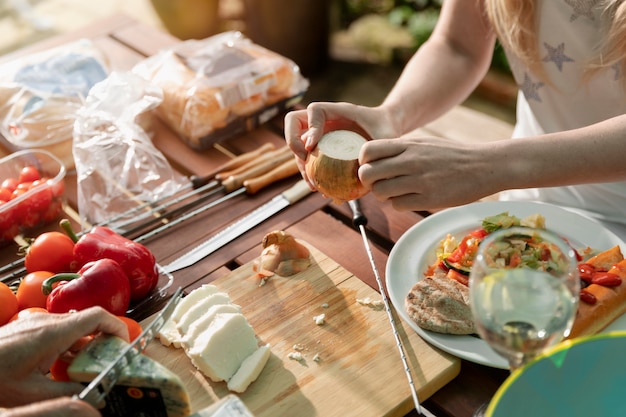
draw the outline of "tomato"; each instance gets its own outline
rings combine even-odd
[[[8,189],[9,188],[0,187],[0,200],[7,202],[11,200],[12,196],[12,190]]]
[[[469,284],[469,277],[455,270],[451,269],[450,269],[447,274],[448,278],[450,278],[466,286],[470,285]]]
[[[73,272],[73,257],[74,242],[70,237],[63,233],[54,231],[44,233],[38,236],[30,246],[25,257],[25,265],[27,272],[48,271],[55,273],[64,272]]]
[[[18,177],[18,182],[23,183],[32,182],[41,178],[40,172],[36,167],[32,166],[24,166],[21,170]]]
[[[126,324],[128,329],[129,335],[129,339],[131,342],[135,340],[142,332],[143,331],[142,326],[138,322],[131,318],[126,316],[116,316],[120,319]]]
[[[46,271],[36,271],[27,274],[21,281],[18,287],[16,294],[18,301],[18,307],[20,310],[31,307],[39,307],[45,309],[46,305],[47,295],[43,294],[42,287],[43,282],[48,278],[54,275],[54,273]]]
[[[70,381],[70,379],[67,370],[71,363],[71,359],[61,356],[54,361],[49,370],[51,379],[55,381],[59,381],[66,382]]]
[[[15,178],[8,178],[4,180],[3,181],[0,185],[3,188],[5,188],[12,192],[16,189],[19,183],[17,179]]]
[[[18,311],[18,303],[17,298],[15,294],[7,284],[0,282],[0,325],[6,324]]]
[[[15,320],[24,318],[30,315],[37,313],[48,313],[48,312],[45,308],[37,307],[29,307],[27,308],[21,309],[14,315],[12,317],[9,321],[10,322]]]
[[[68,375],[67,370],[72,361],[78,352],[88,343],[93,339],[93,336],[84,336],[79,339],[71,346],[69,350],[61,354],[53,363],[49,369],[51,378],[57,381],[69,381],[70,379]]]

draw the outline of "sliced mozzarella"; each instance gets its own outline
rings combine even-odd
[[[216,286],[210,284],[206,284],[192,291],[180,301],[172,313],[170,319],[166,321],[160,330],[157,335],[163,345],[168,346],[172,344],[173,340],[178,339],[180,336],[176,326],[177,321],[185,314],[185,312],[202,299],[210,295],[219,292]]]
[[[270,345],[264,345],[260,347],[245,359],[235,374],[228,381],[227,386],[229,390],[239,393],[244,392],[250,384],[256,380],[265,366],[270,356]]]
[[[194,365],[204,374],[212,380],[216,382],[229,380],[239,368],[242,362],[257,349],[258,343],[253,329],[243,315],[239,313],[223,313],[217,315],[208,328],[201,334],[193,345],[187,352]]]
[[[231,302],[230,297],[225,292],[216,292],[198,301],[185,312],[176,322],[176,328],[178,332],[178,336],[172,339],[172,342],[175,347],[181,347],[181,340],[191,324],[200,317],[211,307],[215,305],[226,304],[230,304]]]
[[[181,342],[182,346],[186,349],[189,349],[195,342],[195,341],[203,331],[207,329],[213,321],[217,314],[224,313],[241,313],[241,308],[237,305],[230,303],[228,304],[219,304],[211,306],[203,315],[191,323],[186,332],[182,335]]]

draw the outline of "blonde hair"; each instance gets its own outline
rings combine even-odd
[[[514,54],[541,78],[545,78],[536,36],[535,5],[535,0],[485,0],[486,11],[489,19],[501,43]],[[609,23],[597,56],[592,59],[586,66],[586,74],[590,76],[600,70],[618,64],[622,75],[626,75],[626,2],[622,0],[600,0],[605,16]],[[623,85],[626,89],[626,79]]]

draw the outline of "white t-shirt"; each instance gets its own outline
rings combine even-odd
[[[596,57],[599,43],[606,27],[606,19],[596,1],[572,0],[538,0],[537,5],[539,31],[538,35],[539,49],[543,66],[550,82],[542,82],[509,53],[509,63],[520,90],[517,103],[517,121],[513,137],[525,137],[573,129],[592,124],[626,113],[626,95],[623,88],[622,77],[619,67],[614,66],[596,74],[590,79],[583,79],[583,71],[587,62]],[[626,182],[615,182],[559,187],[503,191],[500,195],[500,200],[534,200],[547,202],[576,210],[605,222],[626,240]]]

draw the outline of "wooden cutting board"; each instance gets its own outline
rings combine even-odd
[[[303,241],[311,251],[312,265],[306,270],[291,277],[274,276],[261,287],[249,263],[212,282],[222,291],[228,293],[234,303],[239,305],[262,343],[270,343],[272,355],[259,377],[240,397],[255,416],[360,416],[402,416],[414,408],[409,385],[385,309],[362,305],[357,299],[381,300],[380,294],[344,269],[328,256]],[[395,320],[406,351],[414,382],[421,400],[427,398],[455,377],[460,372],[460,360],[429,345],[396,316]],[[156,339],[148,347],[146,353],[179,375],[187,386],[192,402],[193,412],[206,407],[229,393],[224,382],[214,384],[193,367],[183,350],[164,346]],[[297,344],[305,360],[297,361],[288,357]],[[323,313],[326,317],[324,325],[315,324],[314,317]],[[312,360],[317,353],[320,361]]]

